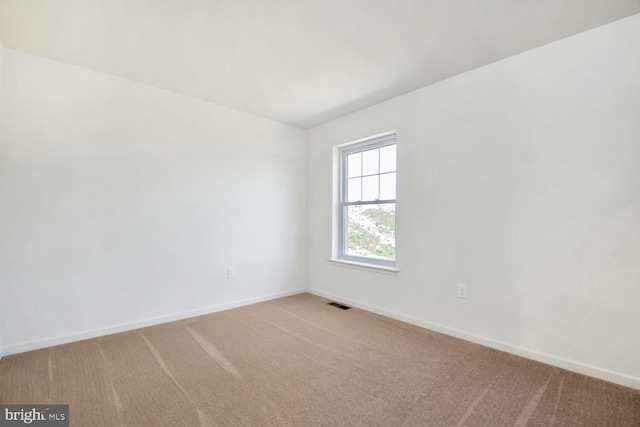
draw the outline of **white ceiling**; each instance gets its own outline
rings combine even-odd
[[[0,38],[5,47],[80,66],[209,101],[304,128],[308,128],[418,88],[515,54],[640,12],[640,0],[225,0],[0,0]]]

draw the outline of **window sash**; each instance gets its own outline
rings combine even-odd
[[[340,186],[339,203],[340,207],[339,218],[339,227],[338,256],[341,259],[367,264],[372,264],[391,267],[395,267],[396,263],[395,259],[391,260],[387,259],[352,255],[348,254],[348,212],[349,206],[396,204],[396,198],[393,199],[348,201],[348,186],[349,180],[348,173],[348,156],[355,153],[367,151],[373,149],[381,149],[387,146],[396,145],[396,134],[391,134],[361,142],[341,149],[340,152]],[[380,172],[380,156],[378,156],[378,173],[365,175],[361,166],[359,175],[354,178],[361,178],[368,176],[378,176],[378,195],[380,195],[380,176],[392,173],[397,173],[397,167],[392,171]],[[362,186],[361,188],[361,199],[362,197]]]

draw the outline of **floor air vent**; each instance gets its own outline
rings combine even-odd
[[[338,302],[330,302],[327,304],[338,308],[339,308],[343,310],[347,310],[351,308],[351,307],[337,303]]]

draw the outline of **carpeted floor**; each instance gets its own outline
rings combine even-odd
[[[325,304],[329,301],[309,294],[299,295],[167,324],[51,348],[5,357],[0,364],[0,403],[70,403],[71,426],[435,426],[640,426],[640,391],[583,376],[356,309],[344,310]]]

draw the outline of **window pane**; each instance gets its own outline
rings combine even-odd
[[[380,175],[380,200],[387,200],[396,199],[396,172]]]
[[[367,177],[362,178],[362,199],[360,200],[367,201],[373,201],[379,199],[378,184],[378,174],[373,176]]]
[[[348,178],[356,177],[361,175],[361,160],[362,156],[360,152],[359,153],[355,153],[347,156],[347,162]]]
[[[372,150],[364,151],[362,154],[363,158],[362,175],[378,174],[379,168],[379,151],[381,151],[377,148]]]
[[[370,257],[389,260],[395,260],[395,203],[390,204],[348,206],[347,212],[348,218],[347,255]]]
[[[380,149],[380,173],[388,172],[392,172],[396,171],[396,144],[387,146]]]
[[[348,180],[347,197],[347,202],[356,202],[362,200],[361,193],[361,178],[353,178]]]

